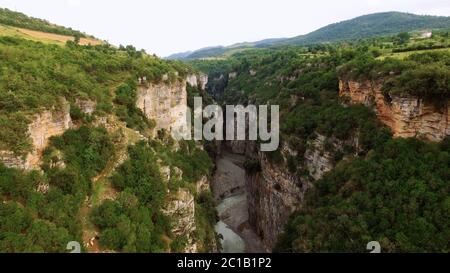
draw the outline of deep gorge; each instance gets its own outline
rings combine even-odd
[[[332,179],[343,167],[372,159],[369,157],[387,141],[399,146],[403,141],[410,142],[415,138],[427,142],[443,142],[449,136],[448,125],[448,99],[440,102],[441,107],[435,107],[428,98],[403,94],[386,95],[383,85],[400,72],[378,72],[379,79],[369,80],[349,79],[348,72],[352,69],[338,64],[326,57],[313,61],[305,58],[304,63],[290,70],[281,72],[275,68],[291,61],[280,52],[278,58],[270,56],[260,59],[250,54],[239,54],[230,61],[231,65],[213,63],[206,90],[221,104],[261,104],[272,103],[279,104],[282,112],[282,140],[278,151],[270,153],[259,152],[256,143],[251,141],[226,141],[227,152],[243,156],[245,175],[245,191],[247,196],[248,216],[248,224],[268,251],[292,251],[291,243],[293,230],[292,221],[309,214],[318,201],[311,201],[323,188],[323,184]],[[308,244],[307,236],[312,225],[303,224],[302,231],[306,235],[298,237],[294,243],[298,244],[300,251],[317,251]],[[364,250],[364,242],[355,243],[351,246],[359,252]],[[207,60],[204,64],[200,60],[197,66],[208,72]],[[341,230],[335,237],[345,234],[345,230]],[[303,89],[313,89],[311,93],[303,92]],[[310,123],[297,122],[303,119]],[[332,211],[329,217],[335,217]]]

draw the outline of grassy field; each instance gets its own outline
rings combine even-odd
[[[49,33],[48,33],[20,28],[9,26],[4,25],[0,25],[0,36],[7,36],[18,37],[30,40],[36,41],[53,44],[63,45],[69,40],[73,41],[75,37]],[[80,45],[98,45],[103,43],[102,41],[91,38],[80,38]]]
[[[377,58],[380,60],[383,60],[388,57],[393,58],[400,59],[404,59],[408,57],[413,54],[419,53],[432,52],[449,51],[450,53],[450,48],[444,48],[440,49],[436,49],[420,50],[411,51],[395,53],[387,53]]]

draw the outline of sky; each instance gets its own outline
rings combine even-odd
[[[450,0],[316,0],[312,1],[288,0],[122,0],[0,0],[0,7],[12,9],[39,18],[46,19],[54,23],[85,32],[115,45],[133,45],[139,49],[143,48],[149,53],[154,53],[162,57],[175,53],[198,49],[209,46],[228,45],[240,42],[253,41],[270,38],[292,37],[310,32],[329,24],[371,13],[387,11],[400,11],[418,14],[450,16]]]

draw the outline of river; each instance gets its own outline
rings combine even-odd
[[[220,219],[215,228],[217,233],[222,234],[222,252],[227,253],[262,253],[266,251],[260,239],[250,227],[248,220],[248,212],[247,195],[245,189],[245,172],[243,168],[244,156],[233,154],[224,150],[218,157],[216,162],[217,168],[212,184],[212,188],[214,196],[218,204],[217,209]]]

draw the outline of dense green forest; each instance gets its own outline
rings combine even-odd
[[[44,20],[30,17],[22,13],[9,10],[9,9],[0,8],[0,24],[29,29],[34,30],[45,32],[77,37],[87,37],[87,34],[72,29],[56,25]]]
[[[93,195],[92,178],[104,169],[109,159],[114,157],[115,149],[112,139],[104,128],[82,127],[76,130],[70,130],[60,137],[53,138],[51,144],[44,153],[43,174],[37,171],[29,173],[4,167],[0,162],[0,195],[3,201],[0,205],[1,226],[0,231],[0,252],[64,252],[68,241],[82,241],[82,224],[79,212],[86,198]],[[149,143],[141,142],[129,148],[129,158],[111,177],[112,184],[120,194],[114,201],[106,200],[93,210],[90,216],[94,224],[101,230],[100,243],[105,249],[129,252],[166,252],[168,248],[163,239],[163,234],[174,240],[178,238],[171,233],[171,220],[161,212],[168,199],[168,189],[175,193],[182,186],[196,193],[194,182],[204,175],[209,175],[213,164],[207,153],[201,150],[192,142],[181,143],[181,149],[177,152],[173,152],[173,141],[165,136],[164,140],[154,140]],[[213,227],[216,220],[214,203],[207,192],[196,195],[197,216],[198,223],[195,237],[202,245],[201,251],[208,251],[213,247],[216,239]],[[159,159],[172,169],[178,167],[184,172],[181,180],[164,181],[162,177],[157,163]],[[48,192],[35,191],[42,183],[50,186]]]
[[[282,252],[364,252],[367,241],[379,241],[383,252],[450,252],[450,183],[450,158],[449,139],[440,145],[425,143],[415,139],[399,139],[389,141],[373,150],[366,158],[352,161],[339,166],[315,184],[314,190],[309,193],[305,207],[294,215],[289,222],[276,250]]]
[[[449,203],[450,160],[449,139],[439,143],[431,143],[415,139],[393,139],[390,130],[379,122],[374,112],[363,105],[348,105],[339,95],[339,78],[359,80],[382,81],[384,95],[415,95],[424,99],[431,99],[444,105],[449,101],[450,82],[449,51],[437,45],[448,45],[448,31],[433,32],[433,37],[424,40],[407,33],[388,37],[374,38],[356,42],[272,49],[256,49],[237,53],[228,58],[219,60],[196,60],[189,63],[212,76],[207,88],[221,104],[251,103],[260,104],[279,104],[281,111],[281,127],[282,141],[287,143],[299,155],[286,157],[280,152],[266,153],[267,158],[296,175],[303,181],[312,181],[304,162],[304,153],[318,134],[326,136],[325,150],[333,155],[336,168],[314,183],[313,189],[308,192],[304,207],[292,216],[274,251],[281,252],[364,252],[368,241],[380,241],[383,252],[448,252],[450,248]],[[356,136],[359,144],[357,148],[347,145],[337,151],[331,142],[337,140],[347,141]],[[249,159],[245,165],[247,171],[252,173],[261,171],[261,165],[256,159]]]
[[[77,130],[69,130],[63,136],[54,138],[44,154],[43,173],[36,171],[28,173],[13,169],[8,169],[0,162],[0,194],[2,201],[0,205],[1,209],[0,252],[64,252],[68,241],[81,241],[82,231],[82,225],[78,214],[86,196],[92,193],[91,178],[104,168],[107,161],[114,152],[114,146],[105,129],[100,128],[82,127]],[[50,184],[49,191],[36,191],[39,185]],[[66,168],[59,168],[55,162],[62,161]]]

